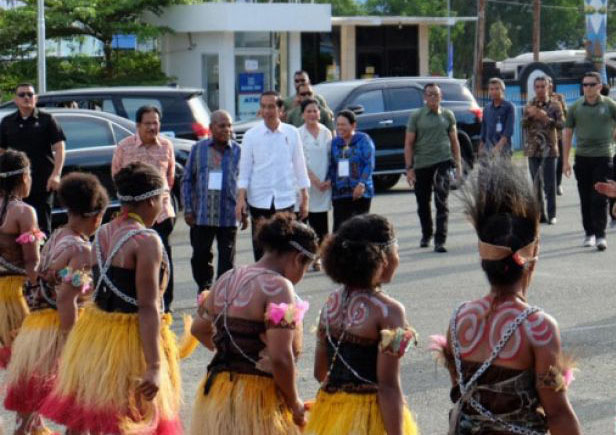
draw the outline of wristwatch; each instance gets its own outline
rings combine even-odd
[[[409,164],[406,168],[406,171],[413,169],[414,169],[414,165],[412,163],[410,166]]]

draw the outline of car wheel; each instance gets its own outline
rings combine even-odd
[[[385,191],[391,188],[397,184],[399,180],[401,174],[382,174],[373,176],[374,186],[377,191]]]

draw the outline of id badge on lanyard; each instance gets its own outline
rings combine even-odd
[[[208,190],[214,190],[218,191],[222,190],[222,172],[220,171],[211,171],[210,173],[209,171],[208,186]]]

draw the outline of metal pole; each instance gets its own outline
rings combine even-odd
[[[45,43],[45,29],[44,0],[37,0],[37,49],[38,71],[38,93],[42,93],[46,92],[46,61],[45,54],[46,50]]]
[[[450,16],[450,0],[447,0],[447,16],[448,20],[447,27],[447,71],[449,78],[453,77],[453,62],[451,61],[452,57],[451,34],[451,23],[449,22]]]
[[[532,43],[533,49],[533,62],[539,62],[540,42],[540,22],[541,4],[541,0],[534,0],[533,23]]]
[[[475,58],[475,69],[474,74],[475,84],[475,94],[477,98],[480,94],[482,89],[483,58],[485,31],[485,0],[478,0],[478,11],[477,32],[477,36]]]

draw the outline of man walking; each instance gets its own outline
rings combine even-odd
[[[185,220],[190,228],[190,242],[193,249],[191,260],[192,272],[199,291],[210,288],[213,282],[214,274],[212,245],[215,238],[217,242],[218,257],[217,278],[234,266],[237,226],[235,214],[237,178],[239,174],[240,146],[231,139],[232,127],[232,118],[226,111],[218,110],[211,115],[210,129],[212,133],[212,139],[202,140],[193,146],[186,164],[182,184],[182,193]]]
[[[564,121],[561,127],[557,127],[558,153],[556,173],[557,193],[559,196],[563,195],[562,181],[563,157],[563,145],[562,134],[564,127]],[[564,95],[554,91],[554,85],[553,81],[549,76],[545,76],[548,83],[548,93],[551,99],[557,101],[561,106],[561,110],[563,115],[563,119],[566,119],[567,113],[567,104]]]
[[[607,250],[606,232],[608,209],[608,199],[594,190],[594,185],[599,182],[605,182],[612,177],[613,164],[612,160],[613,154],[612,138],[613,132],[613,124],[616,119],[616,104],[611,98],[600,95],[601,85],[601,76],[596,72],[586,72],[583,77],[582,83],[584,95],[570,106],[565,125],[563,136],[563,172],[568,178],[571,174],[570,153],[574,130],[577,141],[574,170],[577,181],[583,224],[585,235],[583,246],[588,247],[596,246],[599,251]]]
[[[556,170],[558,155],[558,145],[557,130],[563,128],[564,120],[560,103],[549,96],[549,84],[544,76],[535,77],[534,84],[535,96],[528,104],[524,111],[522,125],[526,132],[525,154],[528,158],[529,169],[537,191],[537,196],[541,204],[541,221],[552,225],[556,223],[556,201],[557,185]],[[547,200],[547,214],[546,209],[545,200]]]
[[[483,118],[481,126],[481,137],[479,147],[479,155],[497,155],[510,156],[512,151],[511,148],[511,139],[513,135],[515,119],[515,110],[514,105],[510,102],[505,100],[505,83],[499,78],[490,78],[488,90],[491,102],[486,105],[483,112]]]
[[[260,98],[260,111],[263,121],[246,132],[243,139],[239,173],[236,212],[236,218],[239,222],[246,216],[249,207],[252,222],[253,248],[255,261],[260,259],[263,252],[256,240],[256,225],[260,219],[267,218],[280,211],[292,212],[296,201],[296,189],[299,189],[300,197],[299,217],[303,220],[308,216],[308,189],[310,185],[305,162],[301,140],[297,128],[281,122],[277,102],[280,97],[276,91],[265,91]]]
[[[175,157],[173,143],[160,134],[161,116],[160,110],[154,106],[141,106],[136,113],[136,121],[137,131],[135,135],[127,137],[118,143],[113,156],[111,169],[113,177],[122,168],[133,162],[142,162],[150,164],[158,168],[169,191],[173,187],[175,175]],[[174,226],[175,211],[171,202],[170,192],[163,195],[163,208],[152,228],[160,235],[162,241],[170,262],[170,273],[168,286],[164,294],[164,303],[166,312],[170,311],[173,295],[173,274],[172,253],[169,238]]]
[[[441,253],[447,252],[446,245],[448,218],[448,199],[450,180],[449,172],[453,154],[457,178],[461,179],[461,159],[460,148],[457,136],[455,116],[451,111],[440,106],[441,98],[441,91],[437,84],[429,83],[424,88],[425,106],[410,116],[405,139],[405,159],[408,183],[415,186],[415,192],[417,203],[417,208],[422,230],[422,236],[419,247],[427,248],[433,235],[433,226],[431,206],[431,196],[434,189],[436,212],[435,251]]]
[[[59,186],[61,173],[64,165],[65,147],[65,136],[61,128],[52,115],[36,108],[36,97],[33,85],[26,83],[16,86],[14,101],[18,108],[16,112],[5,117],[0,125],[0,149],[12,148],[23,152],[29,157],[31,164],[32,184],[30,196],[24,200],[36,210],[39,228],[48,235],[51,233],[51,212],[53,204],[53,194]]]

